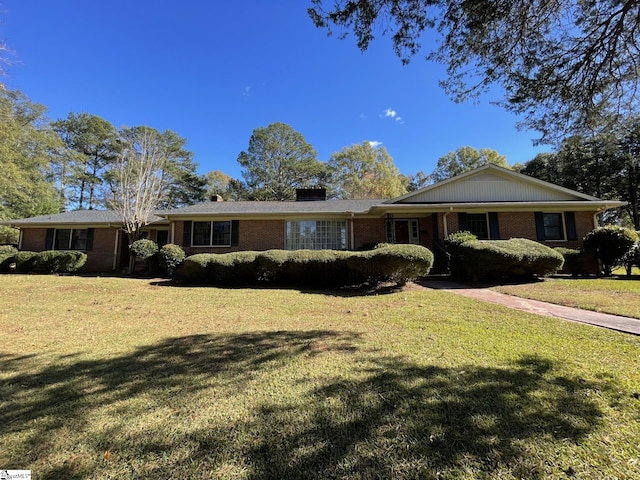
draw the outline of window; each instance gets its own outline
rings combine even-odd
[[[468,213],[467,216],[467,230],[473,234],[477,236],[478,239],[488,239],[489,237],[488,233],[487,216],[485,213],[476,214]]]
[[[565,238],[563,224],[563,218],[561,213],[543,213],[544,238],[547,240],[564,240]]]
[[[193,222],[192,229],[192,246],[231,246],[231,221],[210,221],[208,222]]]
[[[285,248],[289,250],[306,249],[314,249],[312,250],[327,249],[341,250],[347,248],[347,230],[345,221],[337,221],[323,220],[317,221],[313,220],[311,221],[290,221],[286,223],[286,244]]]
[[[56,250],[86,250],[87,246],[87,237],[88,229],[56,229],[54,238],[53,247]]]

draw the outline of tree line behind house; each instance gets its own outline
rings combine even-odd
[[[145,214],[159,208],[171,208],[193,204],[219,196],[226,200],[293,200],[296,188],[319,186],[325,187],[329,198],[352,199],[391,198],[449,178],[487,163],[492,163],[600,198],[614,198],[629,202],[628,206],[611,214],[608,219],[640,229],[640,121],[624,131],[588,137],[570,137],[553,152],[541,154],[524,163],[509,164],[504,156],[493,150],[485,148],[462,147],[439,158],[432,173],[421,171],[406,175],[400,172],[391,156],[383,146],[367,141],[347,146],[333,153],[327,161],[320,161],[315,150],[302,135],[287,124],[277,122],[255,129],[250,136],[247,149],[240,152],[237,159],[241,169],[241,178],[234,178],[219,170],[200,173],[193,153],[186,148],[187,139],[170,130],[160,131],[150,126],[116,127],[103,118],[87,113],[70,113],[66,118],[51,121],[46,118],[44,106],[36,104],[18,91],[0,91],[0,151],[3,157],[0,179],[0,219],[5,220],[78,209],[116,209],[126,217],[134,206],[137,210],[135,217],[144,219]],[[0,243],[15,243],[14,232],[5,228],[1,233]],[[145,226],[144,220],[129,227],[134,239],[136,230]]]

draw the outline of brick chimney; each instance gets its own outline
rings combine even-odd
[[[297,188],[296,191],[296,201],[300,202],[305,201],[326,201],[326,188]]]

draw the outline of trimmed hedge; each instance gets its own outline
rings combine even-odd
[[[507,240],[478,240],[461,243],[457,246],[458,252],[458,263],[461,276],[475,281],[483,279],[497,279],[507,277],[526,277],[547,275],[558,271],[563,265],[564,259],[561,254],[546,246],[531,240],[518,238]]]
[[[49,250],[41,252],[22,251],[11,254],[0,255],[0,272],[8,273],[14,271],[17,273],[72,273],[78,271],[86,262],[87,256],[84,252],[76,251],[59,251]]]
[[[173,244],[166,244],[159,250],[160,263],[170,276],[173,276],[174,270],[183,263],[186,257],[185,251],[180,246]]]
[[[583,275],[598,275],[598,264],[597,259],[592,252],[586,251],[582,249],[573,249],[562,247],[557,247],[553,249],[564,257],[564,263],[560,272],[570,274],[574,276]]]
[[[365,284],[374,285],[385,282],[393,282],[400,285],[428,273],[433,263],[433,255],[428,249],[417,245],[391,245],[364,252],[353,252],[330,250],[298,250],[294,251],[272,250],[261,252],[250,251],[222,254],[198,254],[188,257],[178,271],[180,277],[192,283],[229,286],[266,284],[302,287],[320,287],[331,288]]]

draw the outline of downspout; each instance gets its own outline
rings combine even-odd
[[[354,214],[355,213],[351,212],[350,225],[350,248],[351,250],[355,250],[355,242],[354,221]]]
[[[171,238],[170,243],[175,244],[175,222],[173,221],[170,222],[171,228]]]
[[[118,264],[117,266],[118,259],[119,237],[120,230],[118,227],[115,232],[114,252],[113,255],[112,269],[113,271],[117,270]]]
[[[444,239],[446,240],[448,237],[448,229],[447,216],[451,213],[453,212],[453,206],[452,208],[451,206],[449,211],[444,213],[443,218],[443,227]]]
[[[601,207],[598,211],[593,214],[593,227],[594,229],[599,227],[600,225],[600,221],[599,223],[598,217],[601,212],[607,210],[607,207]]]

